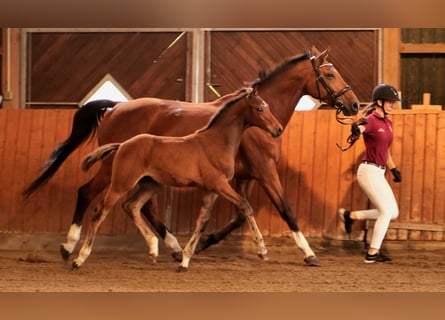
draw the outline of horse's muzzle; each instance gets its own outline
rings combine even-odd
[[[283,132],[283,128],[281,126],[273,130],[271,130],[271,135],[275,138],[279,137]]]
[[[360,106],[359,102],[353,102],[349,107],[344,104],[342,103],[344,102],[337,102],[336,106],[341,110],[345,117],[346,116],[352,116],[357,114]]]

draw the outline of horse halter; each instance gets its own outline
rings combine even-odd
[[[324,67],[331,67],[334,65],[331,63],[326,63],[316,67],[315,62],[315,56],[310,56],[309,52],[307,52],[308,57],[310,60],[312,65],[316,80],[316,84],[320,102],[321,100],[320,83],[328,94],[332,100],[336,109],[336,121],[342,124],[347,124],[345,120],[351,120],[350,118],[344,117],[339,117],[339,115],[342,111],[344,107],[343,103],[337,99],[348,91],[353,89],[348,85],[347,85],[342,89],[336,93],[329,86],[326,82],[323,76],[320,72],[320,69]]]

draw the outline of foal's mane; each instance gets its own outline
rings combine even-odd
[[[209,129],[216,123],[223,113],[236,103],[245,97],[250,93],[246,87],[239,89],[239,93],[236,97],[229,101],[214,114],[211,118],[206,126],[202,128],[197,130],[196,132],[201,132],[205,131]]]
[[[273,69],[268,71],[262,70],[259,73],[259,79],[255,80],[252,84],[252,87],[256,87],[260,85],[264,82],[274,77],[275,75],[280,73],[285,69],[292,65],[309,58],[308,53],[303,53],[303,54],[296,56],[290,58],[284,61],[276,67]]]

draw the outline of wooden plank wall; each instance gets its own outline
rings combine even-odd
[[[150,96],[169,99],[186,100],[187,68],[187,50],[190,33],[180,32],[37,32],[28,34],[27,62],[27,108],[70,107],[75,107],[105,75],[109,74],[134,98]]]
[[[65,233],[70,225],[78,187],[89,179],[95,171],[85,174],[78,169],[81,158],[95,147],[94,143],[75,152],[66,162],[49,183],[25,201],[20,194],[24,186],[36,177],[43,163],[57,144],[64,140],[69,132],[74,110],[60,109],[30,110],[0,110],[0,174],[1,178],[0,209],[0,233]],[[336,214],[338,207],[365,208],[368,202],[355,180],[355,173],[364,147],[361,140],[348,152],[340,152],[335,143],[344,144],[350,127],[337,124],[333,110],[320,110],[295,113],[286,129],[282,142],[283,156],[280,162],[279,170],[289,201],[298,219],[301,228],[307,236],[317,238],[344,239]],[[445,129],[445,113],[401,111],[392,116],[394,125],[395,139],[393,149],[393,156],[403,175],[403,182],[399,184],[392,183],[400,206],[400,216],[388,234],[389,239],[444,240],[443,229],[445,218],[445,143],[443,138]],[[188,190],[175,190],[162,192],[160,206],[164,218],[167,210],[171,209],[171,229],[178,234],[187,234],[192,230],[200,203],[200,192]],[[255,187],[251,199],[260,228],[265,235],[283,235],[288,233],[288,229],[261,189]],[[99,230],[104,234],[132,234],[138,232],[118,208]],[[232,212],[231,206],[225,201],[218,201],[207,231],[213,230],[227,222]],[[249,230],[245,227],[236,233],[249,235]]]

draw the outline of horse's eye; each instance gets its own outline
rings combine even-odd
[[[335,78],[335,75],[332,73],[328,73],[327,72],[326,77],[331,80]]]
[[[259,112],[263,112],[263,108],[262,107],[258,107],[255,109]]]

